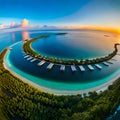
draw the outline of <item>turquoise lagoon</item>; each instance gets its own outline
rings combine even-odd
[[[12,47],[13,49],[9,51],[6,57],[6,63],[9,68],[16,73],[21,76],[38,85],[38,86],[42,86],[42,88],[46,88],[47,92],[52,91],[52,92],[57,91],[67,91],[73,93],[70,91],[76,91],[89,89],[97,87],[104,84],[110,80],[115,78],[120,72],[120,56],[115,56],[116,61],[111,61],[114,63],[107,66],[106,67],[103,63],[99,63],[100,66],[102,66],[102,70],[100,70],[93,65],[92,66],[94,67],[94,71],[90,71],[87,66],[84,66],[84,67],[86,71],[85,72],[81,72],[78,67],[77,65],[76,67],[77,71],[74,73],[72,73],[70,66],[66,66],[66,68],[64,72],[60,72],[60,65],[56,65],[52,68],[53,69],[49,71],[45,70],[49,63],[47,63],[41,67],[37,65],[40,61],[38,60],[32,63],[31,62],[24,59],[24,55],[22,51],[22,47],[23,43],[20,43]],[[48,33],[52,34],[50,37],[36,41],[32,44],[33,49],[37,52],[46,56],[51,57],[57,57],[63,59],[83,59],[99,57],[104,56],[112,52],[113,51],[113,47],[116,42],[119,42],[119,38],[120,36],[112,33],[101,32],[95,31],[64,31],[68,33],[69,34],[63,35],[55,35],[53,34],[59,32],[57,31],[25,31],[27,36],[23,36],[23,38],[27,37],[31,38]],[[21,32],[17,32],[17,34],[22,35]],[[18,38],[17,36],[16,40],[20,40],[19,36]],[[107,34],[109,37],[104,36]]]

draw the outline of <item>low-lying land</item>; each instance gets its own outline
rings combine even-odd
[[[81,95],[62,96],[58,96],[41,91],[17,78],[14,76],[8,71],[3,67],[3,59],[7,51],[8,50],[4,50],[0,55],[0,107],[1,111],[0,115],[2,115],[3,119],[7,118],[11,120],[63,120],[104,120],[109,114],[113,113],[116,108],[120,103],[120,78],[114,82],[114,84],[109,86],[108,90],[105,91],[98,94],[95,92],[90,92],[88,98],[87,96],[83,98]]]
[[[42,55],[37,53],[37,52],[33,50],[31,46],[32,42],[33,42],[40,39],[41,38],[45,38],[50,36],[50,33],[49,35],[39,36],[41,37],[34,38],[26,42],[23,46],[23,50],[28,54],[33,57],[37,58],[41,60],[46,60],[44,61],[51,62],[57,64],[71,65],[75,64],[73,65],[80,65],[95,64],[101,62],[103,62],[109,60],[114,57],[117,53],[118,52],[117,45],[119,45],[118,43],[114,45],[114,50],[113,52],[109,54],[104,57],[97,58],[93,59],[77,60],[78,59],[69,60],[65,60],[58,58],[51,57],[45,56]],[[58,33],[56,35],[64,34],[63,35],[66,33]]]

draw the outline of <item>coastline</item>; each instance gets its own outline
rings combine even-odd
[[[72,90],[74,91],[68,90],[60,90],[52,89],[47,87],[41,86],[35,83],[30,81],[30,80],[25,78],[11,70],[7,64],[5,58],[6,60],[6,56],[8,52],[10,49],[7,49],[7,51],[3,59],[3,65],[5,69],[9,71],[12,75],[18,78],[24,82],[35,88],[36,88],[44,92],[57,95],[72,95],[83,94],[81,95],[86,94],[86,96],[89,92],[96,91],[97,93],[101,93],[99,92],[107,90],[109,85],[112,85],[114,81],[118,79],[120,76],[119,74],[114,78],[105,83],[101,85],[96,87],[83,90]],[[22,42],[21,40],[20,42],[18,42],[10,46],[9,48],[13,46]]]
[[[96,64],[98,63],[107,61],[111,59],[117,54],[118,50],[117,46],[120,45],[119,43],[115,43],[114,46],[114,50],[110,53],[104,56],[94,58],[86,59],[81,60],[83,59],[74,59],[76,60],[72,59],[64,60],[56,58],[51,57],[47,57],[42,55],[41,54],[36,52],[32,47],[31,44],[36,41],[40,39],[40,38],[44,38],[44,37],[46,38],[50,36],[51,35],[45,35],[47,36],[43,36],[39,37],[41,36],[31,39],[24,44],[23,45],[23,50],[26,54],[30,54],[29,55],[34,57],[35,59],[37,55],[37,59],[42,60],[44,60],[51,63],[63,65],[83,65]],[[61,34],[59,33],[57,34],[55,35],[57,35]]]
[[[114,78],[110,80],[104,84],[96,87],[84,90],[72,90],[74,91],[68,90],[58,90],[45,87],[39,85],[33,82],[32,82],[29,80],[16,73],[13,71],[8,67],[6,61],[5,63],[5,59],[7,54],[7,52],[4,57],[4,60],[3,65],[5,69],[9,71],[12,75],[18,78],[24,82],[30,85],[31,86],[36,88],[44,92],[57,95],[72,95],[83,94],[81,95],[86,94],[86,95],[90,92],[97,91],[95,92],[100,93],[102,91],[103,91],[107,90],[109,85],[112,85],[114,81],[118,79],[120,76],[119,74]]]

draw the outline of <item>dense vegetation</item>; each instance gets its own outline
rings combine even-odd
[[[120,79],[116,80],[113,85],[109,86],[108,90],[98,94],[95,92],[91,92],[89,93],[89,97],[81,97],[81,95],[62,96],[58,96],[51,94],[46,93],[41,91],[26,83],[12,75],[9,71],[5,70],[2,63],[3,63],[3,58],[6,52],[6,50],[4,50],[0,55],[0,110],[0,116],[0,120],[3,120],[8,117],[11,120],[104,120],[109,114],[113,112],[120,102]]]
[[[54,63],[58,64],[73,65],[71,64],[80,65],[93,64],[106,61],[109,60],[116,55],[118,50],[117,49],[117,45],[120,45],[120,44],[115,44],[114,47],[114,51],[108,55],[107,56],[93,59],[79,60],[75,59],[71,60],[65,60],[58,58],[50,57],[41,55],[34,51],[31,46],[32,42],[33,42],[41,38],[44,38],[49,36],[51,35],[45,35],[47,36],[43,36],[36,38],[32,39],[24,44],[23,46],[23,50],[28,54],[29,54],[34,57],[39,58],[37,59],[43,60]],[[63,35],[66,33],[58,33],[55,35]]]

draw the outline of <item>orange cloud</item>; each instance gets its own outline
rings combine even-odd
[[[21,24],[22,27],[28,27],[29,21],[26,19],[24,19]]]
[[[11,22],[11,25],[9,26],[14,27],[15,26],[15,22]]]

